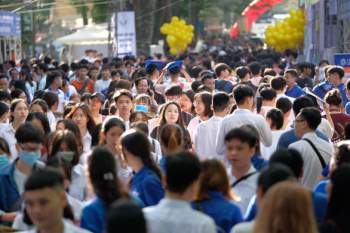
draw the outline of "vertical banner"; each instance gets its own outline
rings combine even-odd
[[[114,31],[117,33],[114,33],[114,56],[121,57],[123,57],[127,55],[132,55],[136,56],[136,41],[135,18],[135,12],[133,11],[124,11],[116,13],[116,18],[114,14],[113,21],[115,21],[111,24],[114,26]]]

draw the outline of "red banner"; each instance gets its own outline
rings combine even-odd
[[[245,25],[246,30],[247,32],[251,32],[252,27],[253,23],[255,23],[260,16],[278,4],[282,3],[284,1],[282,0],[253,0],[245,9],[242,13],[241,16]],[[240,31],[238,22],[237,22],[231,27],[230,32],[230,36],[233,38],[237,37]]]

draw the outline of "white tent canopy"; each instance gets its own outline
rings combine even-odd
[[[93,25],[89,25],[69,35],[62,37],[58,38],[55,42],[57,43],[69,45],[99,44],[108,44],[108,35],[109,33],[105,26]]]

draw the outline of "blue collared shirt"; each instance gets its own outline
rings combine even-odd
[[[218,228],[224,230],[224,232],[230,232],[231,228],[238,223],[243,221],[242,215],[240,209],[236,205],[229,201],[224,198],[223,194],[217,191],[209,191],[209,199],[204,200],[199,202],[193,202],[192,205],[193,208],[202,212],[213,218]]]
[[[285,94],[286,95],[290,97],[297,98],[301,96],[305,95],[305,93],[301,87],[300,86],[296,84],[297,85],[295,85],[291,88],[286,91]]]
[[[158,204],[158,203],[164,196],[164,190],[162,186],[161,182],[157,175],[151,170],[148,167],[144,166],[139,172],[135,173],[132,179],[131,184],[131,190],[133,194],[134,195],[142,200],[145,205],[146,206],[150,206]]]
[[[331,83],[327,80],[325,81],[318,84],[318,85],[314,87],[313,92],[318,96],[323,99],[327,92],[333,89],[338,89],[340,93],[342,98],[343,103],[344,107],[348,101],[348,99],[346,93],[346,88],[344,84],[345,83],[342,83],[337,87]]]
[[[20,209],[20,205],[19,204],[17,205],[18,200],[20,199],[20,195],[15,181],[14,178],[14,172],[17,159],[15,161],[2,168],[0,172],[0,209],[6,212],[15,211]]]

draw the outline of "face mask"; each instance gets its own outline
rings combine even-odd
[[[7,155],[5,154],[1,154],[0,157],[0,168],[1,168],[9,164],[9,159]]]
[[[27,165],[32,167],[37,161],[38,160],[40,156],[40,152],[32,152],[24,151],[20,151],[18,154],[19,158],[27,164]]]

